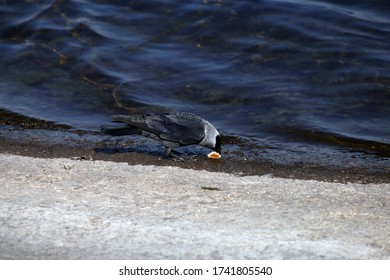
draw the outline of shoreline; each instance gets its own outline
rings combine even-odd
[[[293,163],[281,164],[266,160],[261,161],[239,160],[233,158],[225,157],[222,153],[222,158],[218,160],[212,160],[207,158],[206,154],[190,155],[189,160],[179,161],[164,158],[154,152],[145,152],[145,153],[129,150],[124,147],[107,146],[107,144],[95,143],[88,141],[69,139],[60,143],[52,143],[31,137],[31,139],[11,139],[8,137],[0,135],[0,152],[2,153],[40,158],[71,158],[83,160],[97,160],[128,163],[130,165],[142,164],[143,165],[170,166],[180,167],[185,169],[204,170],[214,172],[221,172],[233,174],[241,176],[266,175],[270,175],[274,177],[309,180],[314,180],[326,182],[355,183],[390,183],[389,170],[375,171],[365,169],[360,166],[343,168],[335,166],[328,166],[310,163]]]

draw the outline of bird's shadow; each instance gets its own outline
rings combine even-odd
[[[109,155],[118,154],[135,153],[146,154],[156,156],[160,156],[160,157],[164,155],[164,149],[162,146],[160,150],[159,150],[135,147],[130,147],[109,146],[105,147],[98,147],[93,150],[98,153],[109,154]]]
[[[95,152],[109,155],[120,154],[133,153],[137,153],[142,154],[171,159],[187,157],[194,157],[199,156],[206,153],[203,149],[193,146],[179,147],[171,150],[170,156],[165,155],[165,150],[164,145],[152,144],[150,145],[142,145],[120,146],[112,146],[96,147],[94,150]]]

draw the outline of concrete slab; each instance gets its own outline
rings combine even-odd
[[[81,161],[63,158],[45,159],[0,154],[0,259],[390,259],[390,184],[327,183],[323,182],[274,178],[270,176],[239,176],[223,173],[182,169],[177,167],[165,167],[133,165],[103,161]]]

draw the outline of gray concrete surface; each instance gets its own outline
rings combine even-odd
[[[240,177],[228,174],[189,170],[171,167],[142,166],[100,161],[80,161],[68,159],[42,159],[0,154],[0,259],[7,259],[390,259],[390,184],[369,185],[329,183],[275,178],[268,176]]]

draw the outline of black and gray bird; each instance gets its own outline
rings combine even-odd
[[[116,115],[112,116],[113,121],[124,123],[126,126],[102,126],[101,131],[107,134],[114,136],[130,135],[135,134],[141,135],[158,141],[165,146],[165,156],[170,155],[172,149],[180,146],[195,145],[200,145],[211,149],[221,154],[221,136],[215,127],[207,121],[191,113],[183,112],[169,112],[171,113],[159,114],[129,115]]]

